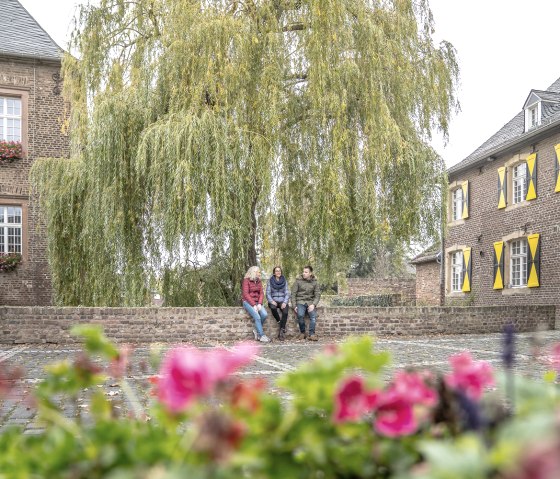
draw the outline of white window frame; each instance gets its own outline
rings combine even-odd
[[[541,102],[539,101],[529,106],[525,110],[525,130],[526,132],[535,127],[539,126],[541,123]]]
[[[520,203],[525,200],[527,187],[526,183],[527,179],[527,166],[526,162],[520,162],[512,167],[512,204]],[[521,174],[520,173],[520,168],[523,167]]]
[[[463,204],[463,192],[462,188],[457,188],[451,191],[451,196],[452,206],[451,210],[452,216],[452,221],[462,220]]]
[[[23,209],[20,205],[0,204],[0,254],[8,254],[12,253],[23,254]],[[15,220],[9,223],[8,213],[10,212],[14,213],[12,216]],[[11,246],[10,243],[10,238],[19,238],[19,242],[13,241]],[[15,221],[16,218],[20,218],[18,222]],[[15,233],[19,230],[19,235]]]
[[[0,140],[9,141],[15,141],[22,142],[23,128],[23,103],[21,98],[8,96],[0,96]],[[18,114],[8,112],[8,102],[16,102],[19,110]],[[13,134],[14,122],[18,123],[17,127],[16,127],[19,133],[15,135]],[[8,135],[9,128],[12,128],[12,134]]]
[[[463,250],[459,250],[451,253],[451,292],[453,293],[462,292],[463,274]]]
[[[527,287],[527,262],[528,246],[526,237],[513,240],[509,242],[510,258],[509,262],[510,270],[510,287],[513,288]]]

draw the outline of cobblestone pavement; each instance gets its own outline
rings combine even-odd
[[[0,345],[0,369],[23,366],[26,373],[18,383],[17,394],[9,399],[0,400],[0,432],[10,425],[19,425],[29,433],[37,432],[41,427],[37,420],[31,399],[33,387],[44,377],[44,368],[47,364],[75,357],[80,352],[79,345]],[[386,371],[389,377],[392,369],[410,366],[420,366],[446,371],[448,356],[469,349],[475,358],[488,361],[498,370],[501,366],[501,348],[502,336],[498,334],[474,335],[398,338],[379,338],[376,342],[376,349],[390,351],[393,359],[391,367]],[[272,392],[282,394],[281,390],[275,387],[275,379],[285,372],[291,371],[323,348],[330,342],[339,342],[343,339],[328,339],[314,343],[303,341],[274,342],[263,346],[255,362],[237,374],[248,377],[265,377]],[[125,399],[120,386],[109,381],[103,386],[106,394],[114,400],[117,408],[143,410],[150,400],[150,385],[148,378],[155,373],[147,365],[154,354],[161,357],[171,344],[143,344],[135,347],[131,361],[132,367],[127,380],[137,399]],[[538,333],[516,334],[516,363],[515,368],[518,373],[539,379],[548,368],[546,362],[534,359],[537,346],[544,352],[553,344],[560,341],[560,331],[546,331]],[[76,404],[64,404],[64,414],[72,418],[76,413],[76,407],[88,412],[81,397]],[[209,348],[217,345],[200,343],[199,347]]]

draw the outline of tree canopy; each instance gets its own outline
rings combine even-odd
[[[458,69],[453,47],[447,41],[435,46],[432,17],[427,0],[103,0],[96,6],[81,6],[71,44],[75,56],[66,55],[63,65],[65,96],[72,105],[68,124],[72,141],[72,159],[44,159],[36,162],[31,175],[47,217],[49,256],[58,304],[139,305],[146,302],[149,278],[202,261],[217,262],[222,268],[216,273],[232,285],[229,303],[245,269],[259,260],[267,267],[279,262],[290,273],[312,260],[327,275],[351,262],[357,247],[383,235],[399,240],[434,234],[440,212],[439,186],[444,180],[444,162],[427,143],[433,130],[447,134],[448,120],[456,105],[455,91]],[[165,284],[176,292],[185,275],[167,274]],[[197,281],[204,281],[204,269],[198,268]]]

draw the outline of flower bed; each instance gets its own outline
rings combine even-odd
[[[10,141],[0,140],[0,163],[10,163],[17,159],[21,159],[23,156],[23,151],[21,142],[17,141]]]
[[[276,382],[290,400],[266,392],[262,379],[246,379],[234,373],[251,362],[259,347],[252,343],[242,343],[235,348],[199,349],[185,346],[168,351],[153,379],[153,402],[145,413],[128,382],[130,348],[118,348],[104,338],[98,329],[80,326],[74,330],[84,338],[86,351],[72,363],[68,361],[49,366],[46,379],[35,390],[36,405],[45,428],[39,435],[24,435],[16,427],[0,433],[0,477],[145,478],[353,478],[436,479],[440,478],[549,479],[560,477],[560,433],[557,419],[560,403],[554,372],[543,381],[532,381],[511,375],[496,377],[488,363],[474,360],[468,352],[450,357],[450,372],[444,375],[422,369],[397,371],[385,382],[388,353],[374,351],[371,337],[357,338],[326,349],[295,371],[287,373]],[[9,397],[23,372],[1,368],[0,373],[0,394]],[[133,405],[128,413],[122,398],[95,386],[118,383]],[[509,372],[514,361],[513,337],[510,333],[504,353],[505,366]],[[552,366],[559,367],[560,349],[554,349]],[[65,418],[63,411],[76,410],[75,419]],[[147,374],[146,363],[140,367]]]
[[[17,253],[0,253],[0,272],[6,272],[13,271],[17,266],[21,262],[22,258],[21,254]]]

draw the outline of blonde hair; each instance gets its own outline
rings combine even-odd
[[[244,278],[249,279],[253,281],[255,281],[258,277],[257,278],[257,273],[260,272],[260,268],[257,266],[251,266],[247,271],[244,277]]]

